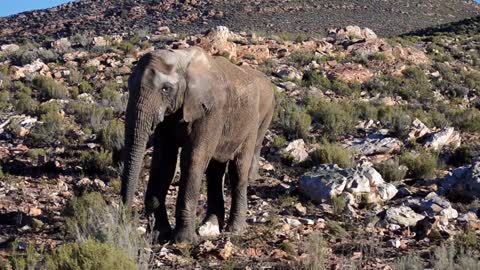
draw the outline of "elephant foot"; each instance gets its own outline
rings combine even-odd
[[[197,242],[198,242],[198,237],[195,231],[196,230],[186,229],[182,229],[184,228],[180,229],[175,229],[175,232],[174,230],[172,240],[177,243],[186,242],[188,242],[194,244]]]
[[[216,237],[216,236],[220,235],[220,226],[218,220],[218,218],[214,215],[209,215],[204,221],[198,230],[198,234],[202,237]]]
[[[152,232],[153,236],[153,240],[156,242],[162,242],[170,240],[172,236],[173,230],[170,228],[158,228],[160,229],[155,228]]]
[[[228,223],[226,228],[225,231],[228,232],[235,234],[239,234],[243,233],[246,229],[248,225],[246,222],[247,221],[240,221],[236,220]]]

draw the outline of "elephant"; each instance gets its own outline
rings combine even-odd
[[[201,48],[193,46],[186,49],[166,49],[156,50],[141,57],[135,66],[128,80],[129,96],[125,117],[125,137],[121,193],[123,204],[127,207],[131,206],[142,165],[148,138],[153,137],[153,151],[149,177],[145,197],[145,213],[154,216],[153,231],[159,239],[193,242],[198,240],[195,221],[197,205],[204,174],[206,175],[207,191],[207,210],[203,224],[209,222],[229,233],[241,233],[246,228],[247,198],[247,185],[258,176],[258,162],[263,140],[272,119],[275,105],[273,86],[269,79],[262,73],[250,67],[235,65],[222,56],[210,56]],[[179,152],[180,150],[180,172],[179,189],[175,210],[175,227],[173,231],[169,223],[165,201],[167,193],[175,174]],[[228,222],[224,225],[225,213],[223,191],[223,175],[228,175],[231,188],[232,200]]]

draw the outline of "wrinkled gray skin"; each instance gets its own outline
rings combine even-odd
[[[263,74],[248,67],[238,67],[222,57],[210,57],[198,46],[183,50],[161,50],[150,53],[141,58],[129,79],[129,89],[130,93],[126,115],[124,161],[121,192],[124,204],[131,206],[143,161],[145,149],[149,136],[153,134],[154,146],[150,175],[145,200],[146,214],[153,213],[155,217],[154,232],[162,239],[172,236],[175,241],[196,241],[196,209],[203,175],[206,173],[208,194],[207,213],[204,222],[210,222],[223,228],[225,215],[222,178],[227,168],[232,191],[232,202],[229,219],[225,230],[229,232],[240,232],[246,227],[247,189],[249,179],[255,179],[257,175],[261,144],[271,120],[274,108],[273,86]],[[180,160],[181,178],[176,207],[176,227],[172,233],[168,219],[165,202],[167,192],[174,176],[179,148],[182,148]]]

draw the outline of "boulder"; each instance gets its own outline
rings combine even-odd
[[[223,55],[229,58],[235,58],[237,55],[237,49],[236,44],[230,41],[234,35],[230,32],[228,28],[224,26],[218,26],[212,30],[204,37],[199,39],[196,45],[203,48],[209,53],[213,55]]]
[[[33,75],[37,73],[41,74],[42,75],[47,75],[47,74],[50,70],[50,68],[43,62],[39,59],[34,60],[31,64],[24,65],[23,67],[13,66],[10,68],[11,76],[13,80],[18,80],[24,78],[27,74],[29,75]]]
[[[68,38],[63,38],[56,40],[51,43],[51,45],[55,51],[60,52],[64,52],[71,48],[71,44]]]
[[[296,165],[305,161],[308,157],[308,153],[306,149],[305,143],[302,138],[291,142],[287,145],[287,147],[282,150],[282,154],[283,153],[289,154],[287,155],[292,158],[293,164],[294,165]]]
[[[362,83],[368,81],[373,78],[374,74],[367,68],[360,64],[350,63],[345,64],[339,64],[333,67],[327,74],[329,78],[334,79],[338,79],[342,81],[349,82],[354,82],[354,81]]]
[[[453,147],[451,148],[456,148],[460,146],[461,142],[461,139],[460,134],[457,130],[456,132],[453,127],[448,127],[450,128],[444,128],[437,132],[431,134],[427,140],[425,141],[424,146],[427,148],[431,148],[434,150],[440,150],[444,146],[448,145]]]
[[[5,44],[0,46],[0,51],[5,54],[11,54],[20,49],[20,47],[16,44]]]
[[[393,56],[398,60],[402,61],[403,62],[409,62],[415,65],[428,64],[431,62],[427,55],[424,52],[414,48],[408,47],[407,48],[401,47],[394,47],[392,51]]]
[[[93,40],[93,45],[96,46],[105,46],[109,45],[109,42],[102,36],[97,36],[99,37],[94,37]]]
[[[418,223],[417,222],[425,218],[423,215],[418,214],[411,209],[410,207],[406,206],[399,206],[397,207],[392,207],[386,210],[385,220],[389,223],[391,223],[403,226],[414,226]]]
[[[440,195],[444,194],[451,198],[459,199],[463,201],[467,200],[467,201],[471,200],[480,199],[480,162],[478,161],[470,166],[461,167],[454,170],[440,181],[441,189],[438,191]]]
[[[343,169],[334,164],[322,164],[311,172],[304,174],[300,179],[299,184],[299,188],[302,193],[311,199],[317,202],[322,202],[337,196],[343,196],[351,198],[354,200],[361,200],[360,196],[355,195],[367,194],[374,201],[387,201],[394,197],[398,190],[391,184],[385,182],[380,174],[369,164],[363,164],[359,165],[355,168]],[[357,203],[360,201],[354,201],[351,203]]]
[[[395,138],[390,137],[386,137],[380,134],[372,134],[367,137],[359,139],[355,139],[351,141],[347,142],[348,147],[355,151],[364,155],[368,155],[387,154],[399,151],[403,146],[403,142]]]
[[[423,122],[422,122],[417,118],[412,122],[412,126],[408,135],[409,139],[417,139],[422,137],[432,132],[431,131]]]
[[[362,28],[358,26],[353,26],[351,25],[344,28],[336,29],[330,29],[328,32],[329,37],[338,42],[350,40],[352,41],[377,39],[377,35],[374,32],[374,31],[368,28]]]
[[[274,71],[274,75],[278,77],[283,79],[296,80],[301,80],[303,77],[303,73],[295,68],[291,66],[286,65],[282,65]]]

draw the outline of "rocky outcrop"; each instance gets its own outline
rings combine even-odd
[[[303,175],[299,181],[299,189],[304,195],[317,202],[327,201],[337,196],[346,196],[355,198],[351,203],[357,203],[362,194],[366,195],[371,202],[380,201],[388,201],[396,195],[397,189],[391,184],[385,182],[380,174],[370,165],[360,165],[355,168],[347,169],[342,169],[335,165],[321,165],[312,171]]]

